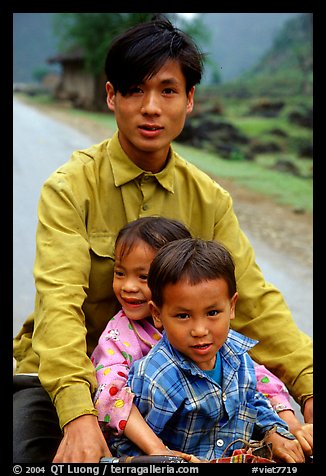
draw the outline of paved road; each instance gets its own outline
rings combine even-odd
[[[13,108],[13,210],[14,214],[13,221],[13,328],[14,335],[18,332],[25,318],[33,310],[34,288],[32,270],[35,254],[35,234],[37,218],[37,204],[42,183],[54,170],[68,159],[73,150],[89,146],[94,142],[91,138],[81,134],[74,129],[52,119],[32,108],[14,99]],[[274,252],[262,242],[256,240],[247,233],[255,248],[257,260],[267,279],[281,289],[299,327],[308,334],[312,336],[312,269],[302,266],[285,255]]]
[[[34,285],[32,271],[35,254],[35,235],[37,220],[37,205],[42,184],[49,175],[69,158],[73,150],[89,146],[93,142],[91,138],[82,135],[74,129],[53,120],[33,109],[14,99],[13,108],[13,329],[14,335],[18,332],[25,318],[33,310],[34,294]]]

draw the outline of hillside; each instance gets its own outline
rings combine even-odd
[[[56,65],[50,67],[46,62],[47,58],[57,53],[57,40],[53,32],[52,25],[53,13],[13,13],[13,82],[23,83],[24,82],[28,83],[36,81],[32,73],[41,68],[56,72],[60,72],[60,68]]]
[[[208,51],[211,58],[221,70],[221,76],[224,81],[234,78],[257,62],[261,55],[269,49],[276,34],[288,19],[297,15],[296,13],[201,13],[204,24],[211,33],[212,41],[208,44],[202,45],[203,50]],[[58,54],[58,40],[53,31],[53,21],[54,13],[13,13],[13,82],[33,82],[33,74],[36,69],[45,68],[52,71],[54,67],[47,63],[48,57]]]
[[[211,35],[211,41],[207,44],[200,45],[204,51],[208,53],[209,57],[215,64],[223,84],[238,77],[246,71],[256,65],[260,58],[271,48],[278,33],[288,20],[297,17],[300,13],[203,13],[200,17],[203,23],[207,28]],[[207,76],[211,78],[212,73],[208,71]]]
[[[265,51],[263,55],[258,59],[256,63],[239,77],[222,86],[226,86],[222,90],[226,94],[233,94],[239,97],[249,96],[256,97],[265,95],[269,97],[286,97],[299,95],[309,96],[312,100],[313,80],[313,24],[312,14],[308,13],[304,13],[290,19],[284,24],[275,37],[269,50]]]
[[[213,86],[202,85],[197,91],[197,97],[194,110],[187,120],[184,130],[177,140],[187,145],[208,151],[229,162],[227,169],[236,169],[253,185],[255,170],[258,177],[254,186],[257,191],[266,186],[259,176],[259,167],[283,173],[282,180],[290,174],[300,180],[300,187],[306,188],[308,201],[297,204],[295,208],[312,209],[313,147],[313,118],[312,89],[313,83],[312,60],[312,23],[310,14],[303,14],[289,20],[277,34],[271,47],[251,70],[230,82]],[[299,197],[298,189],[293,189],[291,202],[295,203]],[[272,181],[269,185],[271,193],[275,185]],[[251,161],[250,176],[245,175],[249,167]],[[285,189],[289,191],[289,184],[284,184]],[[280,177],[276,181],[280,187]]]

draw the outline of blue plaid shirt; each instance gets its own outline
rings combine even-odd
[[[134,363],[129,374],[128,384],[135,395],[134,402],[149,425],[168,447],[209,460],[220,457],[228,444],[239,438],[250,440],[255,429],[255,439],[261,439],[267,430],[276,425],[277,432],[290,439],[295,438],[288,431],[288,426],[273,410],[267,398],[256,390],[256,380],[253,362],[247,352],[257,342],[230,329],[227,340],[220,350],[223,378],[222,387],[204,373],[197,365],[185,358],[169,344],[165,334],[156,346],[143,358]],[[114,438],[110,443],[111,450],[119,456],[123,454],[138,455],[142,452],[126,438]],[[229,449],[226,455],[230,455],[234,449],[242,447],[243,443],[237,443]]]

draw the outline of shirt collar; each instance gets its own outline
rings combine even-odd
[[[140,168],[132,162],[123,150],[118,139],[118,132],[115,132],[108,146],[108,152],[110,156],[115,184],[118,187],[131,181],[142,175],[151,176],[155,177],[159,184],[168,191],[174,193],[174,179],[175,155],[171,147],[170,150],[169,157],[166,165],[163,170],[155,174],[147,172]]]
[[[258,341],[243,335],[229,328],[229,333],[227,339],[222,346],[220,350],[221,354],[224,358],[233,368],[237,369],[240,363],[239,356],[247,352],[258,343]],[[193,375],[200,374],[204,375],[204,372],[195,364],[185,357],[173,347],[172,347],[167,338],[165,331],[163,331],[163,340],[169,348],[171,353],[174,355],[174,361],[182,368],[187,371],[190,371]]]

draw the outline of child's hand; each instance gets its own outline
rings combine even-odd
[[[306,423],[304,424],[299,421],[293,412],[288,410],[279,412],[279,416],[287,423],[289,427],[289,431],[297,438],[302,448],[305,455],[310,457],[313,453],[313,423]]]
[[[284,437],[274,432],[269,435],[266,439],[266,443],[272,443],[272,447],[273,459],[278,462],[279,461],[283,461],[287,463],[305,463],[305,457],[301,445],[297,439],[291,440]]]
[[[305,455],[310,457],[313,453],[313,424],[306,423],[301,425],[297,428],[291,431],[294,436],[296,437],[300,444]]]
[[[186,462],[191,463],[206,463],[210,461],[206,460],[202,460],[197,458],[196,456],[187,454],[176,450],[172,450],[172,454],[176,456],[178,456],[184,459],[185,459]]]

